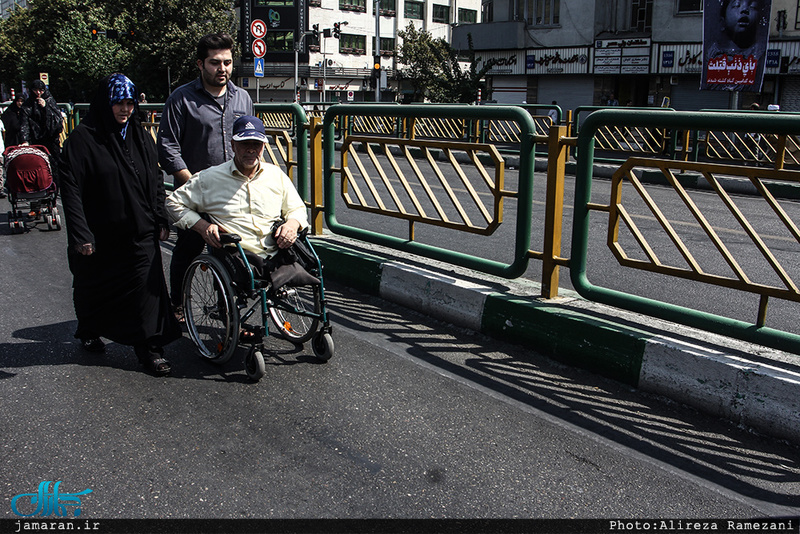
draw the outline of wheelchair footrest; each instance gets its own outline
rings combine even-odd
[[[241,344],[258,344],[262,343],[265,335],[265,328],[262,326],[257,326],[243,325],[241,331],[239,340]]]

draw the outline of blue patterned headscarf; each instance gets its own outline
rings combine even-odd
[[[126,76],[122,74],[112,74],[109,79],[109,100],[111,105],[116,104],[123,100],[127,99],[136,100],[136,89],[134,83]]]
[[[136,89],[134,83],[125,75],[117,73],[110,76],[108,82],[109,98],[109,102],[112,106],[126,99],[130,99],[136,102]],[[120,133],[124,139],[126,136],[128,123],[125,123]]]

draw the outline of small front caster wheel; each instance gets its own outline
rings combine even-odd
[[[334,355],[334,342],[330,333],[319,332],[312,340],[312,350],[317,358],[323,361],[327,361]]]
[[[266,373],[265,361],[261,352],[257,350],[250,350],[247,355],[245,362],[245,368],[247,376],[254,381],[259,381]]]

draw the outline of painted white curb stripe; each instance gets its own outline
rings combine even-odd
[[[480,332],[485,300],[488,295],[494,292],[491,288],[418,268],[393,262],[383,263],[380,284],[380,297],[410,308],[415,309],[439,319]]]
[[[745,359],[739,356],[665,337],[657,337],[648,341],[644,352],[638,388],[668,397],[738,423],[754,427],[768,434],[800,441],[800,373]]]

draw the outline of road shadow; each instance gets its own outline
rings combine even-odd
[[[102,367],[134,372],[145,372],[137,360],[131,347],[107,342],[104,353],[91,353],[84,350],[73,336],[78,321],[67,321],[58,323],[27,327],[13,331],[10,338],[19,342],[0,343],[0,380],[15,377],[14,369],[33,366],[74,365]],[[168,379],[212,380],[236,383],[255,383],[246,376],[243,363],[249,347],[239,346],[229,361],[220,364],[198,357],[191,339],[185,336],[165,347],[165,356],[173,365]],[[310,347],[303,347],[276,337],[264,339],[263,354],[267,366],[288,366],[300,364],[318,364],[323,363],[312,355]]]
[[[374,334],[407,347],[407,354],[472,383],[654,459],[749,498],[800,510],[800,449],[797,445],[773,439],[739,427],[734,423],[702,414],[694,409],[583,370],[563,365],[537,352],[536,348],[510,344],[446,324],[412,310],[348,290],[349,298],[328,290],[329,304],[336,314],[335,320],[353,330]]]

